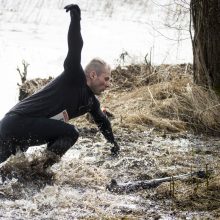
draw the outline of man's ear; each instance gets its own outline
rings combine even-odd
[[[91,71],[90,74],[89,74],[91,79],[95,79],[97,76],[96,71]]]

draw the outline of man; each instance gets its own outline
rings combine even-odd
[[[45,167],[47,167],[58,161],[73,144],[77,141],[79,134],[77,130],[72,124],[65,123],[70,119],[84,114],[88,112],[92,115],[101,132],[108,141],[113,144],[111,151],[114,156],[119,152],[119,147],[114,138],[109,120],[101,110],[99,102],[95,96],[101,94],[109,85],[111,71],[109,65],[100,59],[93,59],[86,67],[84,72],[81,65],[81,52],[83,44],[80,28],[81,13],[80,8],[76,5],[71,4],[65,7],[66,12],[70,12],[70,16],[71,20],[68,33],[68,53],[64,63],[64,72],[39,91],[31,96],[23,100],[16,105],[5,115],[0,124],[0,163],[6,160],[11,155],[16,153],[16,147],[30,146],[43,144],[47,143],[47,152],[49,160]]]

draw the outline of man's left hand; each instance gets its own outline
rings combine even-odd
[[[81,18],[81,11],[78,5],[74,4],[71,4],[66,6],[63,8],[67,11],[65,12],[69,12],[70,10],[70,14],[72,18],[76,18],[80,20]]]

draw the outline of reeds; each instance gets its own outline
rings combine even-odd
[[[120,115],[123,119],[124,123],[136,125],[150,125],[160,129],[164,129],[172,131],[176,131],[191,130],[196,132],[219,133],[220,131],[220,106],[219,97],[212,91],[193,83],[192,74],[192,67],[190,64],[172,65],[162,65],[149,68],[148,65],[143,64],[141,65],[132,65],[124,67],[117,67],[113,72],[113,87],[110,92],[114,93],[114,97],[109,93],[108,103],[104,103],[113,109],[111,110]],[[119,107],[121,103],[123,107]]]

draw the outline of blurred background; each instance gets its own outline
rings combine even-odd
[[[44,78],[51,76],[55,77],[61,73],[63,69],[63,62],[67,53],[67,33],[70,20],[69,15],[63,9],[65,5],[73,3],[79,5],[82,11],[81,29],[84,41],[84,45],[82,53],[82,65],[85,66],[88,61],[94,57],[101,57],[111,64],[113,68],[120,64],[125,65],[131,63],[144,62],[145,56],[148,61],[155,65],[164,63],[169,64],[192,62],[192,54],[191,41],[189,31],[189,6],[187,1],[163,0],[76,0],[76,1],[66,0],[0,0],[0,63],[1,67],[0,82],[0,118],[18,101],[18,88],[17,83],[21,83],[17,68],[18,67],[22,69],[22,59],[29,63],[27,79],[39,77]]]

